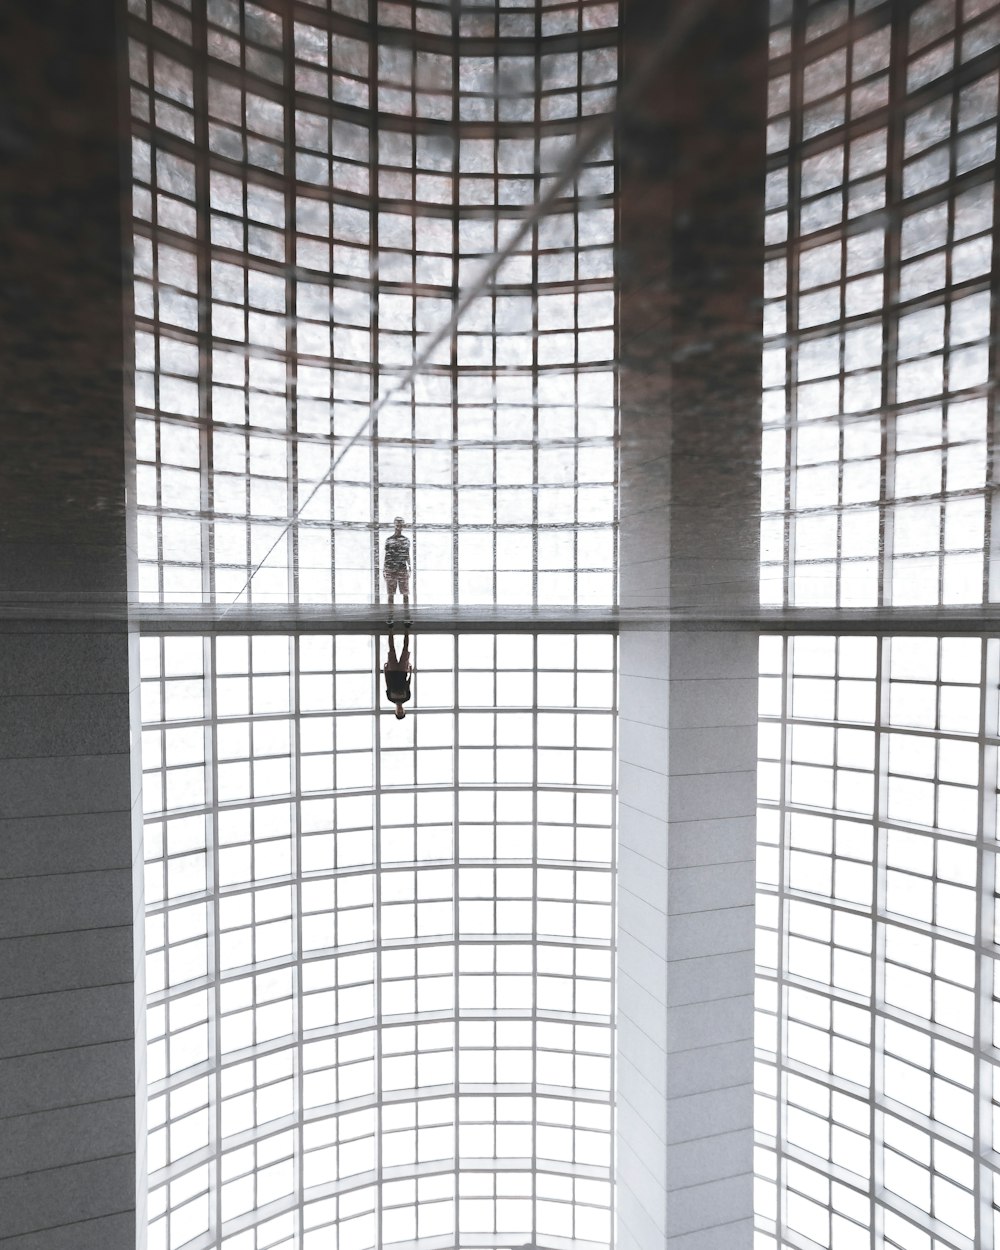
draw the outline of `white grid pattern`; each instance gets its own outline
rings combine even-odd
[[[381,597],[380,544],[397,513],[413,526],[414,592],[422,603],[605,605],[614,603],[616,464],[613,154],[610,140],[598,149],[410,385],[382,404],[370,432],[330,468],[378,401],[391,392],[532,203],[546,195],[584,117],[613,108],[617,62],[617,5],[593,1],[458,8],[443,4],[317,3],[280,12],[246,0],[129,0],[134,166],[138,492],[141,594],[159,602],[233,601],[252,577],[247,602],[372,603]]]
[[[998,642],[990,637],[797,636],[762,639],[758,852],[757,1239],[759,1247],[967,1250],[997,1246],[996,1143],[989,1109],[994,1083],[995,892]],[[765,337],[762,603],[778,606],[899,606],[975,604],[993,600],[990,487],[994,397],[996,144],[1000,14],[989,0],[930,0],[913,8],[856,0],[837,6],[784,0],[772,5]]]
[[[988,433],[993,403],[994,205],[1000,10],[983,0],[927,0],[908,16],[900,6],[857,0],[837,6],[785,0],[772,5],[766,244],[761,599],[768,606],[841,606],[975,604],[997,596],[989,587]]]
[[[761,640],[758,886],[757,1087],[757,1246],[928,1247],[968,1250],[997,1245],[997,1130],[986,1110],[996,1079],[995,981],[999,957],[995,912],[999,640],[974,637],[796,636]]]
[[[610,1242],[614,638],[602,635],[428,635],[414,641],[415,709],[403,722],[377,712],[381,678],[370,636],[294,635],[145,636],[142,640],[144,793],[146,813],[150,1247],[294,1247],[341,1246],[513,1247],[540,1238],[553,1245],[602,1248]]]

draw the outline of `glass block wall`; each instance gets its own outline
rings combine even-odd
[[[997,1190],[998,991],[1000,968],[996,908],[998,695],[1000,640],[975,637],[794,635],[761,639],[756,1053],[757,1247],[891,1247],[895,1250],[968,1250],[1000,1244],[1000,1194]]]
[[[986,494],[994,389],[994,214],[1000,10],[987,0],[931,0],[911,7],[861,0],[833,4],[780,0],[772,5],[766,239],[761,601],[768,606],[974,605],[996,597],[989,575],[991,523]]]
[[[510,242],[529,206],[547,192],[586,118],[612,110],[617,76],[617,5],[594,0],[462,5],[365,0],[306,0],[294,6],[237,0],[128,0],[133,144],[139,550],[142,598],[155,602],[372,604],[383,592],[378,570],[382,542],[400,514],[412,539],[415,600],[426,604],[608,605],[614,602],[616,442],[613,263],[615,178],[611,138],[597,148],[546,217],[532,227],[453,328],[448,325],[462,293],[475,289],[492,257]]]
[[[613,745],[616,640],[607,635],[426,635],[412,641],[418,710],[401,721],[378,713],[384,639],[316,634],[221,634],[215,637],[146,635],[141,639],[147,926],[150,1249],[290,1250],[551,1245],[607,1250],[611,1237]]]
[[[994,637],[904,633],[872,613],[867,632],[838,632],[833,613],[825,634],[762,638],[758,858],[757,1111],[757,1246],[968,1250],[1000,1244],[995,1175],[996,955],[995,895],[998,643]],[[991,498],[995,473],[996,144],[1000,9],[986,0],[934,0],[916,5],[780,2],[772,4],[762,497],[762,604],[791,608],[959,608],[996,600]]]

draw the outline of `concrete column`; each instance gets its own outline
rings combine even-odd
[[[123,398],[123,269],[116,7],[112,0],[15,1],[3,5],[0,66],[5,102],[0,309],[4,345],[0,391],[0,1244],[7,1250],[128,1250],[144,1242],[136,1217],[136,1009],[133,929],[142,909],[133,889],[139,790],[130,755],[130,703],[135,694],[134,644],[127,625],[129,547],[125,515],[126,457]]]
[[[635,112],[621,122],[621,602],[643,619],[644,628],[624,629],[620,638],[617,1148],[618,1250],[749,1250],[752,1239],[752,1008],[757,639],[733,622],[757,607],[760,330],[765,69],[764,6],[723,0],[708,6],[679,56],[663,66]],[[624,77],[683,5],[631,0],[626,7]]]
[[[748,632],[679,630],[635,631],[622,634],[619,736],[618,1163],[619,1250],[669,1244],[673,1248],[750,1246],[752,1139],[752,1036],[755,759],[756,727],[756,637]]]

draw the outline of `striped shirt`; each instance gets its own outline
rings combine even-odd
[[[383,568],[385,573],[404,573],[408,571],[410,555],[410,541],[406,536],[394,534],[387,539],[385,546],[384,563]]]

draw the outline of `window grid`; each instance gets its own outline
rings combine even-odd
[[[961,14],[933,0],[915,9],[908,23],[892,6],[859,1],[834,12],[797,0],[773,4],[766,265],[762,603],[775,606],[852,606],[981,603],[987,588],[987,423],[993,402],[990,366],[998,42],[996,6],[969,2]]]
[[[412,384],[379,409],[373,429],[330,471],[332,459],[364,422],[371,403],[402,377],[431,334],[450,318],[458,294],[515,228],[524,207],[545,191],[583,116],[612,108],[617,59],[615,6],[591,3],[455,17],[495,45],[492,55],[466,56],[453,37],[451,9],[417,5],[417,35],[406,34],[399,6],[370,3],[302,8],[292,17],[243,0],[174,6],[169,0],[132,0],[131,55],[137,267],[140,561],[143,597],[158,601],[233,600],[252,576],[251,602],[377,602],[382,531],[399,512],[413,525],[414,591],[426,603],[610,604],[614,598],[616,450],[613,266],[613,156],[610,145],[596,153],[551,215],[543,220]],[[191,270],[182,287],[175,252]]]
[[[993,1192],[997,1160],[990,1100],[994,1086],[997,959],[995,897],[1000,640],[974,637],[797,636],[761,639],[756,1064],[756,1243],[760,1248],[805,1245],[987,1248],[995,1244]],[[839,784],[842,740],[867,787]]]
[[[320,1246],[335,1226],[341,1243],[370,1246],[448,1236],[462,1244],[513,1246],[543,1234],[597,1245],[610,1239],[611,1113],[612,751],[615,651],[611,636],[423,636],[415,646],[417,710],[402,722],[376,714],[380,675],[372,638],[301,635],[143,636],[141,643],[149,1013],[151,1246]],[[585,770],[567,771],[556,740],[589,754]]]

